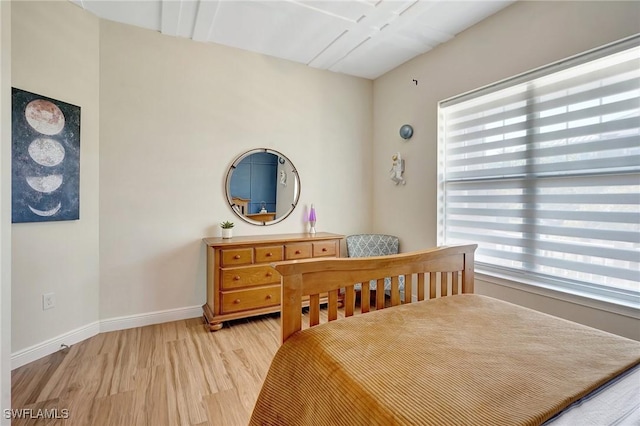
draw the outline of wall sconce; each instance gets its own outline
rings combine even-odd
[[[413,134],[413,130],[412,126],[408,124],[405,124],[400,127],[399,133],[402,138],[406,140],[407,140],[411,138]]]

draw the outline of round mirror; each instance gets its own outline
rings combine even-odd
[[[248,151],[238,156],[230,167],[225,182],[227,201],[236,215],[246,222],[257,225],[270,225],[281,221],[287,217],[297,205],[300,193],[300,180],[296,168],[286,156],[274,150],[262,148]]]

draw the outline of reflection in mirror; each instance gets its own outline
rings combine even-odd
[[[297,204],[300,193],[300,182],[298,174],[294,166],[286,156],[274,150],[262,148],[245,152],[235,159],[228,172],[225,183],[227,200],[235,214],[247,222],[258,225],[270,225],[281,221],[291,213]]]

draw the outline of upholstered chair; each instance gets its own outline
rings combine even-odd
[[[347,253],[348,257],[366,257],[390,255],[399,253],[399,238],[395,236],[382,234],[358,234],[346,236]],[[384,284],[385,293],[390,295],[391,287],[391,279],[387,277]],[[404,276],[399,276],[399,287],[402,299],[404,292]],[[370,290],[376,290],[376,281],[373,280],[370,283]],[[354,288],[358,291],[362,288],[358,283]]]

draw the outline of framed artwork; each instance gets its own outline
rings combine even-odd
[[[12,87],[12,223],[76,220],[79,219],[80,146],[80,107]]]

